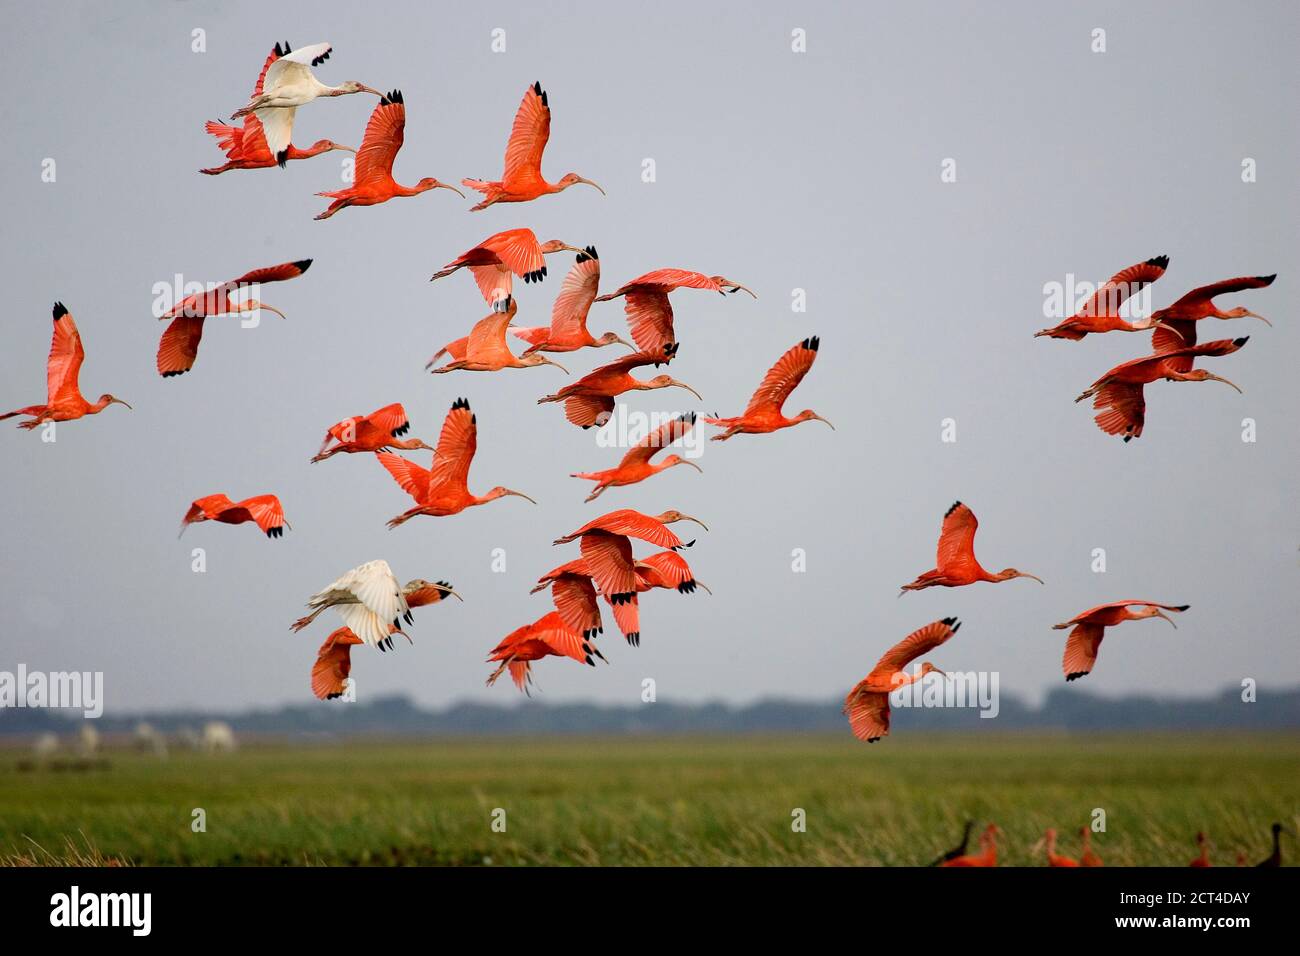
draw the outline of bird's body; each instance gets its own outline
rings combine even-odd
[[[1280,836],[1285,829],[1281,823],[1275,822],[1271,826],[1272,844],[1272,851],[1270,855],[1255,865],[1260,868],[1276,868],[1282,866],[1282,856]]]
[[[508,368],[528,368],[545,364],[554,366],[567,373],[567,369],[543,355],[537,353],[514,356],[507,343],[507,331],[517,312],[517,302],[511,294],[493,303],[493,311],[474,325],[469,336],[448,343],[425,364],[434,373],[444,373],[457,370],[493,372]],[[438,368],[431,368],[444,353],[451,360]]]
[[[129,408],[127,403],[106,392],[94,404],[85,399],[79,388],[79,373],[85,358],[84,347],[74,319],[61,302],[56,302],[52,308],[53,331],[50,351],[47,360],[47,403],[29,406],[0,415],[0,420],[18,416],[31,416],[30,420],[19,423],[19,427],[30,430],[48,421],[58,422],[69,421],[98,413],[111,404],[122,404]]]
[[[438,188],[445,188],[464,196],[456,188],[427,176],[411,187],[398,184],[392,175],[395,158],[404,141],[405,114],[404,97],[399,89],[382,96],[370,117],[356,159],[352,185],[340,190],[321,192],[316,195],[333,200],[326,210],[316,216],[316,220],[328,219],[342,209],[351,206],[370,206],[380,204],[396,197],[411,197]]]
[[[585,251],[556,239],[539,243],[532,229],[520,228],[496,233],[450,262],[431,277],[430,282],[449,275],[462,268],[468,268],[486,302],[490,305],[512,293],[512,276],[519,276],[527,283],[543,281],[547,273],[544,256],[566,250],[581,254]]]
[[[1068,621],[1052,626],[1056,630],[1071,629],[1066,642],[1063,660],[1063,669],[1067,682],[1087,675],[1095,666],[1105,628],[1127,621],[1159,617],[1165,619],[1176,628],[1176,624],[1161,611],[1181,612],[1187,610],[1190,605],[1175,606],[1143,601],[1119,601],[1089,609]]]
[[[652,353],[639,352],[628,355],[595,370],[572,384],[538,400],[539,404],[564,401],[567,420],[584,429],[604,424],[615,407],[614,397],[628,391],[642,391],[670,387],[683,388],[700,397],[691,387],[665,374],[644,381],[631,375],[632,369],[650,365],[657,365],[665,359]]]
[[[871,672],[850,691],[844,702],[843,712],[849,719],[853,733],[859,739],[874,743],[890,733],[890,692],[922,679],[930,673],[944,673],[929,662],[924,662],[919,672],[911,675],[904,670],[909,663],[948,641],[959,629],[960,623],[955,617],[949,617],[929,624],[915,631],[888,650],[879,660]]]
[[[729,418],[705,417],[706,422],[724,429],[723,433],[713,436],[712,440],[723,441],[737,434],[757,434],[768,433],[811,420],[819,420],[835,428],[831,423],[810,409],[804,410],[792,418],[785,417],[782,410],[784,403],[811,368],[819,351],[819,337],[813,336],[799,343],[787,351],[767,373],[741,416]]]
[[[408,432],[410,427],[404,407],[399,403],[394,403],[363,416],[355,416],[336,423],[329,428],[318,453],[310,460],[316,462],[325,460],[336,454],[386,451],[391,449],[412,450],[422,449],[435,450],[420,439],[404,439],[400,437]]]
[[[972,855],[963,855],[940,862],[939,867],[997,867],[997,858],[996,841],[1001,832],[995,824],[989,824],[980,837],[981,853]]]
[[[1213,303],[1215,296],[1270,286],[1276,278],[1275,274],[1268,276],[1242,277],[1225,280],[1192,290],[1168,307],[1154,313],[1153,318],[1159,320],[1162,327],[1155,330],[1152,339],[1152,348],[1155,353],[1177,352],[1195,345],[1197,341],[1197,322],[1206,318],[1230,319],[1255,316],[1271,326],[1267,319],[1242,307],[1221,311]],[[1175,372],[1186,372],[1192,369],[1194,357],[1181,354],[1167,360],[1165,368]]]
[[[200,169],[201,174],[214,175],[237,169],[242,170],[268,168],[280,165],[268,146],[262,123],[254,112],[243,116],[243,126],[235,126],[210,120],[205,126],[206,131],[217,139],[226,156],[226,163],[219,167]],[[284,161],[307,159],[332,150],[356,151],[350,148],[323,138],[304,151],[290,142],[284,150]],[[264,63],[253,91],[254,99],[262,94],[267,71],[274,62],[290,51],[278,42]]]
[[[598,289],[600,270],[599,258],[595,246],[589,246],[575,257],[575,263],[566,276],[552,307],[550,326],[515,328],[512,334],[530,344],[525,356],[537,351],[552,352],[569,352],[588,347],[600,347],[617,343],[633,347],[614,332],[603,333],[599,338],[592,336],[587,327],[587,316]]]
[[[577,183],[589,184],[604,194],[604,190],[597,184],[574,173],[567,174],[555,183],[546,182],[541,171],[541,160],[550,135],[551,113],[547,94],[537,82],[526,90],[516,114],[505,154],[503,179],[499,181],[464,179],[461,184],[484,194],[484,199],[470,209],[479,211],[497,203],[528,202],[541,196],[560,192]]]
[[[1094,409],[1098,410],[1095,420],[1100,429],[1109,435],[1122,435],[1124,443],[1141,436],[1145,421],[1144,386],[1159,380],[1187,382],[1219,381],[1241,392],[1240,388],[1226,379],[1202,369],[1190,370],[1190,363],[1198,356],[1220,356],[1230,354],[1244,346],[1249,336],[1233,340],[1220,340],[1174,349],[1128,361],[1110,370],[1074,400],[1078,403],[1091,396]]]
[[[677,465],[688,465],[702,471],[694,462],[675,454],[666,456],[662,461],[655,463],[651,460],[659,451],[685,436],[696,423],[696,413],[690,412],[676,417],[650,432],[626,453],[615,468],[589,473],[576,473],[570,476],[595,481],[597,485],[585,500],[589,502],[596,498],[608,487],[634,484]]]
[[[529,496],[501,486],[495,487],[482,496],[473,495],[467,488],[468,472],[477,447],[477,422],[467,400],[461,398],[453,403],[444,423],[431,467],[428,471],[408,460],[387,452],[377,452],[377,457],[399,485],[417,502],[417,506],[390,520],[387,527],[393,528],[418,515],[442,516],[453,515],[473,506],[480,505],[507,495],[518,496],[533,501]]]
[[[192,294],[160,316],[160,320],[171,319],[160,340],[156,361],[157,370],[163,378],[178,376],[190,370],[195,364],[206,318],[230,314],[238,314],[266,309],[284,318],[280,310],[252,298],[235,303],[230,296],[269,282],[284,281],[302,275],[312,264],[311,258],[253,270],[236,279],[221,284],[206,292]]]
[[[351,647],[365,642],[348,627],[344,626],[333,631],[319,649],[311,674],[311,682],[314,695],[321,699],[334,699],[341,696],[351,669]],[[410,609],[440,602],[448,595],[459,597],[448,582],[442,581],[431,583],[420,579],[406,583],[402,590]],[[381,652],[392,648],[392,635],[402,633],[395,624],[390,624],[388,636],[376,645]],[[294,631],[304,628],[324,607],[337,605],[324,605],[295,624]]]
[[[1048,829],[1045,834],[1044,841],[1048,866],[1055,868],[1078,868],[1080,863],[1072,858],[1057,853],[1057,832],[1053,829]]]
[[[1091,830],[1085,826],[1080,828],[1079,832],[1081,840],[1081,852],[1079,862],[1079,866],[1091,868],[1103,866],[1103,862],[1097,853],[1091,847]]]
[[[558,611],[552,611],[541,618],[510,633],[494,648],[487,659],[488,663],[499,663],[487,680],[490,687],[507,668],[518,690],[527,693],[532,680],[530,663],[548,656],[563,656],[594,667],[591,644],[581,634],[566,626]]]
[[[647,273],[622,286],[614,292],[599,297],[594,301],[607,301],[621,296],[625,297],[625,312],[633,340],[641,351],[655,354],[665,361],[671,359],[677,350],[677,342],[674,329],[674,314],[669,298],[670,293],[683,287],[722,293],[744,291],[757,298],[751,290],[723,276],[709,276],[687,270],[667,268]]]
[[[1010,567],[996,574],[985,570],[974,556],[973,544],[978,525],[978,521],[969,507],[958,501],[953,504],[945,514],[938,544],[935,568],[920,575],[912,582],[902,586],[902,592],[920,590],[934,586],[959,587],[983,581],[995,583],[1019,577],[1026,577],[1044,583],[1034,575]]]
[[[381,95],[378,91],[356,81],[346,81],[338,87],[330,87],[318,81],[310,69],[328,59],[332,49],[329,43],[319,43],[292,51],[287,42],[281,47],[282,53],[267,66],[261,79],[261,90],[250,99],[248,104],[232,113],[232,120],[254,114],[262,126],[268,149],[281,167],[286,163],[297,108],[307,104],[320,97],[332,97],[363,92]]]
[[[255,496],[236,503],[224,494],[214,494],[197,499],[193,502],[182,520],[181,533],[191,524],[207,521],[236,524],[252,521],[270,538],[282,537],[284,528],[291,527],[285,519],[282,506],[277,496],[270,494]]]
[[[294,622],[290,629],[296,632],[306,627],[323,611],[332,607],[336,609],[348,627],[365,643],[378,647],[392,647],[391,635],[403,633],[399,630],[402,619],[412,622],[410,608],[435,603],[448,595],[459,597],[447,582],[430,582],[417,578],[401,587],[386,561],[376,560],[357,566],[312,596],[307,603],[312,613]]]
[[[942,854],[928,865],[932,867],[943,865],[948,862],[966,855],[970,836],[974,826],[974,821],[968,820],[964,826],[961,841],[956,846]]]
[[[1204,832],[1198,832],[1196,838],[1198,849],[1198,856],[1191,860],[1188,866],[1194,868],[1208,868],[1212,866],[1209,855],[1209,842]]]
[[[1053,327],[1035,332],[1035,337],[1050,337],[1077,341],[1090,334],[1118,331],[1143,331],[1156,326],[1159,320],[1155,315],[1129,322],[1120,316],[1120,307],[1124,302],[1163,275],[1170,259],[1162,255],[1131,266],[1115,275],[1092,296],[1077,313]]]

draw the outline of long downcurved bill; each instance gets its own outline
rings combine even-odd
[[[1157,609],[1156,616],[1164,619],[1168,622],[1177,630],[1177,626],[1173,619],[1169,617],[1161,611]]]
[[[706,524],[698,519],[687,515],[682,515],[679,520],[686,521],[690,521],[698,524],[706,530],[709,530]]]
[[[835,430],[835,426],[828,420],[823,417],[819,415],[814,414],[812,417],[816,420],[818,420],[826,424],[834,430]]]
[[[684,383],[676,380],[671,380],[670,384],[683,388],[691,392],[698,399],[702,402],[702,396],[692,388]]]
[[[455,192],[463,199],[466,198],[464,193],[451,184],[439,182],[435,188],[445,188]]]
[[[702,474],[703,472],[701,467],[694,462],[684,458],[683,458],[677,463],[690,466],[694,468]]]
[[[1269,326],[1272,327],[1271,321],[1261,315],[1251,312],[1247,311],[1245,316],[1254,317],[1259,319]]]
[[[508,496],[516,496],[524,498],[534,504],[537,504],[536,500],[521,492],[511,490],[507,490],[503,493]]]
[[[1046,584],[1043,580],[1035,575],[1025,572],[1021,572],[1017,575],[1020,577],[1033,579],[1034,580],[1041,584]]]
[[[1227,379],[1216,375],[1212,373],[1207,373],[1207,380],[1211,380],[1221,382],[1228,385],[1236,390],[1240,395],[1245,393],[1235,384]]]
[[[567,375],[570,374],[566,367],[544,356],[541,356],[543,363],[551,365],[559,369]],[[533,353],[537,355],[541,353]]]
[[[588,179],[581,177],[576,177],[576,182],[583,183],[592,186],[602,193],[602,195],[607,195],[604,189],[598,184]]]

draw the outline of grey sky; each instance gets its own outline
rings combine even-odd
[[[1296,317],[1288,306],[1297,273],[1296,8],[1291,4],[927,4],[529,5],[390,3],[373,19],[354,4],[5,4],[0,112],[6,312],[0,370],[5,410],[43,400],[50,303],[60,298],[77,318],[88,353],[80,383],[91,398],[109,390],[135,405],[61,427],[53,445],[3,424],[1,668],[103,670],[109,710],[311,701],[307,671],[335,616],[296,636],[287,630],[308,595],[358,563],[383,556],[401,577],[450,578],[467,600],[417,612],[413,646],[353,659],[361,694],[403,691],[429,706],[469,697],[512,702],[513,687],[483,688],[486,654],[504,634],[546,612],[549,596],[527,594],[535,577],[578,552],[549,542],[613,507],[679,508],[710,523],[686,558],[715,594],[645,596],[641,649],[627,648],[606,613],[605,668],[550,659],[535,668],[544,700],[637,701],[643,677],[656,678],[660,700],[842,695],[889,645],[920,624],[956,613],[967,626],[932,659],[947,670],[1000,670],[1003,689],[1033,695],[1060,680],[1061,635],[1049,626],[1095,604],[1126,597],[1193,604],[1175,631],[1155,621],[1113,631],[1088,691],[1198,694],[1250,677],[1272,685],[1297,682]],[[759,301],[684,291],[674,297],[682,352],[670,371],[705,395],[700,411],[738,414],[767,368],[795,341],[819,333],[821,356],[786,410],[811,407],[835,423],[709,445],[699,463],[582,504],[590,485],[567,474],[613,466],[618,455],[534,400],[565,382],[555,368],[429,377],[423,361],[486,312],[467,275],[427,283],[435,268],[493,232],[528,225],[541,237],[599,247],[605,290],[655,267],[722,273],[757,290]],[[526,83],[543,82],[555,116],[543,170],[553,179],[573,170],[605,186],[476,213],[447,190],[312,222],[340,181],[339,153],[273,170],[198,176],[221,157],[202,124],[242,106],[267,50],[278,40],[336,45],[319,78],[404,90],[409,118],[396,179],[499,177],[507,130]],[[1280,273],[1273,287],[1231,299],[1275,321],[1202,322],[1202,339],[1251,335],[1244,350],[1207,366],[1243,386],[1160,383],[1148,389],[1147,433],[1128,446],[1101,433],[1073,397],[1111,366],[1149,351],[1149,335],[1113,333],[1076,343],[1040,340],[1044,282],[1099,278],[1161,252],[1173,260],[1152,294],[1160,307],[1194,286],[1240,274]],[[468,396],[481,426],[471,490],[502,484],[534,495],[385,530],[411,502],[370,455],[307,463],[331,422],[401,400],[417,435],[433,442],[452,399]],[[249,330],[210,320],[194,372],[164,381],[153,370],[160,325],[149,312],[156,281],[229,279],[253,267],[312,256],[306,277],[261,291],[290,317]],[[1046,579],[895,596],[898,586],[931,566],[942,513],[959,497],[981,518],[976,551],[987,568],[1020,567]],[[216,492],[279,494],[295,530],[272,542],[245,526],[201,525],[175,539],[189,501]],[[296,144],[327,137],[357,146],[374,97],[316,102],[298,113]],[[546,283],[519,287],[520,324],[543,324],[572,256],[553,256]],[[695,407],[687,392],[635,395],[631,407],[653,412]],[[593,307],[592,331],[625,330],[620,302]],[[620,350],[557,357],[581,375]],[[207,549],[208,573],[190,572],[193,547]],[[1090,572],[1094,547],[1107,548],[1108,573]],[[940,443],[943,418],[957,419],[958,442]],[[1107,53],[1090,52],[1092,28],[1107,30]],[[807,30],[807,53],[791,53],[791,29]],[[490,52],[492,28],[506,29],[507,53]],[[1258,182],[1241,182],[1242,158],[1258,161]],[[1242,418],[1258,421],[1258,442],[1241,442]],[[505,548],[509,573],[491,572],[492,549]],[[939,182],[944,158],[957,160],[958,182]],[[206,29],[207,53],[190,52],[192,29]],[[792,289],[807,289],[807,313],[791,312]],[[57,160],[57,183],[40,181],[43,158]],[[807,573],[791,573],[793,548],[806,549]],[[656,160],[657,183],[640,182],[644,158]]]

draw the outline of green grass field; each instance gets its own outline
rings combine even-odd
[[[1108,815],[1094,845],[1108,865],[1183,865],[1195,855],[1194,833],[1204,828],[1216,843],[1215,864],[1232,865],[1240,849],[1254,862],[1270,852],[1268,826],[1277,819],[1294,828],[1300,808],[1300,740],[1296,736],[1134,737],[907,737],[900,735],[872,748],[847,738],[570,739],[344,743],[307,747],[248,745],[231,755],[174,754],[169,759],[109,750],[107,768],[82,771],[20,770],[27,753],[0,750],[0,861],[11,864],[95,860],[136,864],[773,865],[916,865],[952,845],[964,819],[997,822],[1005,832],[1002,863],[1037,864],[1029,849],[1048,825],[1063,832],[1063,853],[1077,853],[1076,829],[1099,807]],[[207,832],[191,832],[192,809],[205,809]],[[806,810],[806,833],[791,832],[793,809]],[[493,809],[505,809],[506,833],[492,832]],[[1283,852],[1294,862],[1300,848],[1284,836]]]

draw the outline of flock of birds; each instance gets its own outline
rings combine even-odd
[[[679,352],[671,296],[680,290],[755,294],[727,277],[677,269],[656,269],[599,296],[600,259],[595,247],[539,240],[529,228],[497,232],[446,264],[433,281],[467,270],[490,311],[466,335],[442,346],[425,367],[434,373],[560,366],[550,355],[620,344],[631,351],[537,401],[563,404],[566,421],[583,429],[603,425],[624,393],[673,387],[700,394],[666,373],[639,379],[633,371],[670,364]],[[679,552],[689,546],[668,526],[680,522],[705,523],[673,509],[654,516],[619,508],[555,540],[555,545],[578,543],[578,556],[541,576],[532,591],[551,590],[552,610],[506,635],[491,651],[489,685],[507,670],[519,690],[528,692],[532,663],[553,655],[595,667],[605,604],[629,645],[641,643],[639,596],[660,588],[689,594],[703,587]],[[243,124],[207,123],[227,161],[203,174],[274,167],[349,147],[324,139],[303,150],[291,144],[295,111],[317,99],[365,92],[379,97],[356,154],[353,182],[345,189],[319,194],[332,202],[317,218],[442,188],[464,193],[431,177],[404,187],[393,178],[393,164],[402,144],[407,109],[401,91],[383,93],[353,80],[327,87],[311,71],[332,53],[327,42],[295,50],[278,42],[266,60],[249,102],[231,116]],[[1227,355],[1245,345],[1246,337],[1196,344],[1198,320],[1254,316],[1244,308],[1219,311],[1215,296],[1269,285],[1275,276],[1237,278],[1198,288],[1148,318],[1128,321],[1119,315],[1122,303],[1165,273],[1169,259],[1163,255],[1126,269],[1100,288],[1077,314],[1037,335],[1074,340],[1103,332],[1153,330],[1153,354],[1116,366],[1077,399],[1092,398],[1099,427],[1128,441],[1141,435],[1145,419],[1144,386],[1159,381],[1229,381],[1192,365],[1197,357]],[[469,490],[469,472],[477,446],[477,418],[466,399],[458,397],[447,412],[436,447],[405,435],[411,427],[400,403],[331,424],[313,463],[341,454],[372,453],[415,504],[387,522],[391,529],[419,516],[446,517],[506,496],[533,498],[500,485],[479,496]],[[415,609],[460,596],[447,581],[399,581],[385,560],[356,566],[308,599],[310,614],[291,625],[298,632],[331,607],[344,621],[321,645],[311,672],[312,691],[323,700],[343,695],[351,670],[351,649],[363,644],[387,651]],[[188,296],[160,318],[170,321],[158,344],[157,371],[164,377],[182,376],[195,365],[205,319],[275,308],[242,295],[251,288],[303,276],[312,263],[308,258],[253,270],[205,292]],[[533,200],[581,184],[602,188],[574,172],[548,183],[540,169],[552,118],[547,93],[535,83],[524,94],[509,136],[501,181],[466,179],[461,184],[484,196],[471,210]],[[927,661],[913,674],[907,665],[953,638],[961,624],[952,616],[926,624],[889,649],[846,699],[843,707],[856,736],[873,743],[890,733],[889,693],[939,669]],[[776,360],[739,416],[703,418],[720,442],[741,434],[765,434],[824,417],[809,409],[787,417],[783,405],[815,363],[821,341],[814,335],[797,343]],[[48,400],[1,416],[29,416],[22,429],[73,420],[125,402],[108,393],[90,404],[77,384],[85,353],[73,316],[56,302],[47,374]],[[902,586],[902,592],[1038,577],[1011,567],[991,574],[974,557],[977,517],[959,501],[944,514],[935,567]],[[1106,627],[1187,610],[1187,606],[1126,599],[1098,606],[1055,626],[1068,631],[1062,665],[1067,682],[1093,671]],[[586,501],[680,465],[699,466],[678,454],[655,457],[698,425],[693,411],[672,419],[646,435],[611,468],[572,476],[595,484]],[[290,526],[277,496],[269,494],[233,501],[222,493],[195,499],[182,522],[254,523],[271,538]],[[547,255],[576,254],[554,302],[549,326],[517,327],[513,279],[539,284],[548,277]],[[612,331],[593,336],[587,325],[592,304],[622,298],[631,342]],[[947,866],[994,866],[998,829],[990,824],[981,837],[981,854],[966,855],[969,825],[961,846],[940,861]],[[434,452],[428,469],[397,453],[420,450]],[[1054,831],[1043,841],[1052,865],[1073,865],[1055,853]],[[636,558],[633,540],[660,550]],[[527,347],[516,355],[507,340],[510,333]],[[1083,864],[1097,858],[1085,844]]]
[[[960,843],[933,860],[929,865],[943,867],[993,867],[998,865],[997,841],[1004,834],[996,824],[989,823],[978,837],[979,853],[969,853],[969,842],[975,823],[967,820]],[[1104,865],[1101,858],[1092,847],[1090,827],[1084,826],[1078,829],[1081,850],[1077,859],[1057,852],[1058,831],[1049,828],[1031,850],[1032,854],[1045,853],[1045,862],[1050,867],[1100,867]],[[1281,834],[1288,831],[1281,823],[1275,822],[1271,826],[1272,847],[1271,854],[1254,865],[1266,868],[1282,866]],[[1204,832],[1198,832],[1195,839],[1199,854],[1186,865],[1193,868],[1207,868],[1212,866],[1210,855],[1210,841]],[[1249,865],[1246,853],[1238,850],[1235,864],[1240,867]]]

